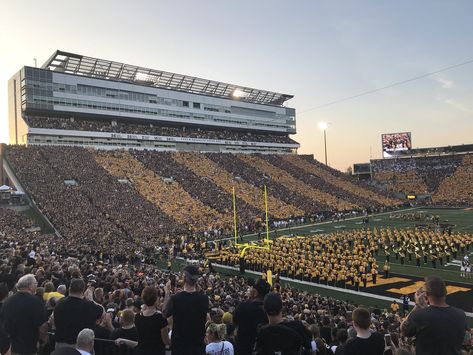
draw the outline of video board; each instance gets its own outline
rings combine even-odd
[[[382,146],[383,158],[388,158],[406,154],[412,149],[411,132],[399,132],[401,133],[396,133],[382,134]]]

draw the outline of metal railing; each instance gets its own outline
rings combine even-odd
[[[115,341],[108,339],[95,337],[94,340],[94,355],[135,355],[135,349],[129,347],[125,345],[116,345]],[[49,331],[49,343],[42,347],[38,353],[38,354],[43,355],[47,355],[51,354],[55,347],[55,333]]]

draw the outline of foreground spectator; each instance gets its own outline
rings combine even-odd
[[[8,287],[6,283],[2,282],[1,284],[0,282],[0,354],[4,354],[9,350],[10,346],[10,341],[8,335],[4,329],[3,320],[1,317],[3,304],[6,299],[8,295]]]
[[[141,297],[144,303],[143,307],[141,312],[135,316],[135,322],[137,335],[138,339],[130,339],[130,337],[122,336],[116,340],[116,344],[120,345],[125,344],[130,347],[137,347],[137,355],[165,355],[165,346],[170,344],[168,333],[168,322],[156,308],[156,303],[158,299],[158,294],[156,288],[148,286],[143,289]],[[122,316],[122,318],[126,316],[125,312],[131,312],[130,317],[134,314],[131,310],[125,310]]]
[[[268,318],[269,324],[261,328],[257,335],[255,347],[255,353],[259,355],[276,354],[298,354],[305,353],[311,350],[311,334],[300,321],[287,321],[283,319],[282,312],[283,304],[280,295],[276,293],[270,293],[265,296],[264,303],[264,309]]]
[[[451,355],[460,354],[462,345],[467,327],[466,316],[464,311],[448,305],[446,301],[447,290],[444,281],[438,277],[432,276],[425,278],[425,291],[422,287],[416,292],[415,297],[416,305],[401,326],[401,330],[404,336],[412,337],[416,336],[416,355]]]
[[[76,344],[77,349],[81,354],[82,355],[90,355],[93,353],[94,345],[94,335],[95,337],[93,330],[86,328],[82,330],[78,333],[77,340],[77,346]]]
[[[33,274],[28,274],[19,279],[16,286],[18,292],[7,299],[3,305],[1,318],[4,324],[5,330],[9,336],[11,341],[11,350],[12,354],[33,354],[37,352],[37,347],[38,341],[44,342],[47,338],[47,321],[46,310],[41,300],[34,296],[37,288],[37,282]]]
[[[336,346],[332,346],[331,351],[336,355],[343,355],[346,344],[348,337],[348,333],[346,329],[339,329],[337,332],[338,345]]]
[[[124,339],[138,342],[138,332],[135,326],[135,316],[134,312],[130,309],[125,309],[122,313],[120,319],[120,327],[113,330],[110,336],[111,341],[112,340]]]
[[[236,354],[241,355],[251,354],[254,346],[258,327],[268,323],[268,319],[263,308],[263,299],[270,290],[270,285],[264,280],[260,279],[249,289],[249,301],[243,302],[236,308],[234,316],[234,322],[237,327],[236,346]]]
[[[82,279],[72,279],[69,288],[69,296],[61,299],[56,306],[53,314],[56,331],[55,337],[56,339],[56,348],[68,346],[72,347],[76,342],[77,337],[80,331],[85,328],[94,328],[97,320],[101,319],[104,311],[103,307],[98,305],[93,302],[84,299],[85,284]]]
[[[233,345],[229,342],[225,340],[226,333],[227,327],[225,324],[219,324],[211,323],[207,328],[207,332],[206,336],[207,338],[206,355],[218,355],[222,354],[227,355],[234,355],[234,350]]]
[[[385,343],[383,336],[378,333],[373,333],[369,330],[371,323],[371,317],[369,311],[363,308],[357,308],[353,311],[352,318],[352,324],[356,331],[356,338],[346,343],[343,355],[381,355],[384,353]]]
[[[198,268],[192,265],[187,265],[183,271],[184,283],[183,290],[174,295],[170,296],[170,282],[166,285],[165,316],[168,318],[172,317],[171,351],[173,355],[187,355],[191,354],[196,355],[205,354],[205,326],[209,305],[209,300],[207,296],[197,290],[197,283],[199,279],[199,272]]]
[[[78,333],[77,339],[75,348],[71,347],[62,347],[53,351],[52,355],[92,355],[94,348],[94,339],[95,335],[92,329],[85,328]]]

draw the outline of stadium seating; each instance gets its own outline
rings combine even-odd
[[[463,158],[461,163],[453,174],[442,181],[432,197],[434,203],[442,205],[457,206],[473,206],[473,155],[465,155]]]
[[[157,236],[174,235],[187,229],[164,214],[151,203],[136,193],[133,186],[120,183],[103,169],[86,149],[47,147],[17,147],[9,147],[8,159],[16,174],[39,208],[51,221],[67,241],[83,241],[76,246],[84,251],[95,253],[105,249],[108,254],[121,255],[130,254],[125,251],[134,247],[141,251],[148,241],[155,241],[149,245],[155,246]],[[66,181],[73,181],[73,184],[66,184]]]
[[[234,165],[237,161],[233,155],[227,154],[214,154],[204,155],[199,153],[187,152],[185,153],[177,153],[173,155],[177,161],[193,170],[197,175],[210,179],[221,188],[226,189],[230,194],[234,186],[239,197],[252,206],[264,211],[264,201],[261,180],[253,184],[247,181],[241,180],[239,175],[216,164],[212,159],[218,157],[225,160]],[[304,215],[304,211],[297,207],[286,203],[282,201],[277,197],[270,194],[268,198],[271,207],[270,213],[274,218],[283,219],[293,216],[299,216]]]
[[[113,176],[119,179],[128,179],[133,185],[138,193],[155,205],[157,209],[161,209],[165,214],[183,224],[188,226],[194,231],[201,231],[210,229],[219,228],[224,225],[231,225],[231,221],[230,214],[222,214],[192,197],[177,181],[165,181],[161,176],[157,175],[152,171],[146,168],[128,152],[120,151],[97,151],[93,153],[99,163]]]
[[[298,192],[291,191],[291,189],[261,173],[254,169],[243,161],[231,155],[215,154],[211,154],[207,157],[217,164],[220,170],[225,170],[231,173],[235,178],[239,179],[240,183],[245,182],[248,184],[258,187],[261,192],[264,184],[267,184],[267,189],[273,196],[287,204],[298,207],[312,214],[318,211],[322,211],[327,209],[327,206],[321,201],[315,201],[306,198]],[[272,211],[277,207],[270,202],[271,210]],[[293,211],[292,215],[301,215],[300,212],[294,213]]]
[[[327,207],[332,206],[341,211],[351,210],[357,208],[358,206],[338,198],[335,196],[320,190],[317,187],[308,185],[304,182],[296,178],[284,170],[273,165],[256,155],[244,155],[242,154],[237,157],[253,169],[269,177],[269,179],[274,180],[287,188],[292,190],[300,195],[317,202],[323,201]],[[279,160],[276,156],[274,160]]]
[[[137,159],[147,168],[153,171],[159,176],[167,178],[171,178],[181,185],[193,198],[212,208],[225,216],[232,215],[232,196],[231,191],[227,188],[221,188],[209,178],[200,176],[195,173],[185,165],[178,162],[178,160],[173,158],[175,154],[168,152],[163,152],[159,154],[145,151],[133,151],[132,154]],[[245,223],[251,223],[254,219],[263,212],[261,208],[254,207],[246,202],[237,195],[236,202],[236,206],[239,218]],[[248,229],[254,229],[254,227],[248,226]]]
[[[364,206],[390,206],[399,205],[400,201],[385,195],[366,184],[362,184],[355,179],[353,179],[346,175],[315,160],[311,156],[295,155],[287,155],[282,157],[281,162],[286,161],[291,165],[285,165],[285,169],[290,171],[293,176],[299,176],[312,185],[319,186],[325,190],[334,193],[338,193],[339,196],[351,202],[355,202],[360,203]],[[278,161],[273,159],[276,164]]]
[[[373,179],[378,183],[385,186],[388,190],[406,195],[412,193],[420,195],[425,194],[434,194],[441,184],[443,180],[453,175],[459,166],[462,164],[463,156],[459,155],[444,155],[446,156],[415,157],[396,159],[373,160],[371,163],[373,175]]]
[[[255,155],[239,155],[216,153],[206,154],[191,152],[105,151],[68,147],[24,147],[10,146],[7,157],[18,177],[39,207],[63,235],[89,240],[93,243],[102,242],[111,244],[110,239],[137,243],[138,238],[151,241],[159,237],[192,232],[202,233],[219,230],[218,235],[229,233],[233,226],[232,191],[235,186],[239,227],[246,231],[255,230],[264,218],[265,205],[262,186],[267,184],[269,213],[271,220],[286,220],[296,217],[314,216],[318,214],[396,206],[398,201],[373,192],[369,188],[354,184],[344,175],[336,176],[318,167],[305,158]],[[118,251],[120,243],[115,243],[113,249]]]
[[[29,116],[24,117],[30,127],[43,128],[86,131],[105,132],[167,136],[226,140],[245,141],[253,141],[273,143],[288,143],[293,144],[297,142],[284,135],[250,133],[225,130],[205,130],[201,128],[162,126],[150,122],[146,123],[135,123],[116,121],[112,125],[112,121],[96,120],[89,120],[77,118],[61,117],[53,117]]]

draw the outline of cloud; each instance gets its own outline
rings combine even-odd
[[[453,99],[447,99],[443,101],[450,106],[460,111],[468,113],[473,113],[473,109]]]
[[[433,79],[440,84],[441,84],[442,88],[447,89],[451,89],[454,85],[454,81],[443,78],[437,77]]]

